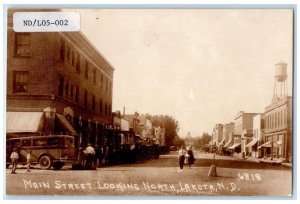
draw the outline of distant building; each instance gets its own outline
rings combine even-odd
[[[256,113],[246,113],[243,111],[239,111],[235,117],[234,126],[234,144],[229,148],[232,149],[236,152],[239,152],[239,150],[237,151],[234,150],[240,146],[240,151],[245,155],[250,152],[246,152],[246,144],[247,144],[252,140],[253,134],[253,117],[258,114]]]
[[[159,126],[154,128],[155,144],[157,144],[161,146],[164,146],[165,144],[165,128],[162,128]]]
[[[260,158],[262,154],[261,152],[261,148],[258,147],[263,143],[264,133],[264,114],[257,114],[257,115],[253,117],[253,136],[252,141],[246,144],[247,152],[250,152],[250,156]]]
[[[219,143],[222,142],[223,134],[223,125],[221,124],[216,124],[213,130],[212,138],[213,144],[214,145],[219,146]]]
[[[232,140],[232,136],[231,135],[233,134],[234,130],[234,123],[232,122],[230,123],[224,124],[223,126],[222,141],[218,144],[221,145],[224,147],[226,147],[224,146],[230,144]]]
[[[14,32],[12,18],[14,12],[23,10],[8,10],[7,57],[7,134],[52,134],[57,133],[79,135],[80,145],[86,145],[88,142],[102,144],[104,143],[104,137],[103,132],[105,125],[112,124],[112,98],[113,76],[114,70],[112,66],[81,32],[32,32],[20,33]]]

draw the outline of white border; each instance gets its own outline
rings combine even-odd
[[[3,9],[3,5],[13,6],[17,6],[19,7],[23,5],[29,7],[36,7],[36,5],[52,6],[64,4],[65,5],[77,5],[77,7],[84,5],[90,5],[90,6],[98,4],[106,5],[110,7],[115,6],[115,7],[122,6],[132,6],[145,5],[159,7],[163,5],[176,6],[187,6],[190,4],[201,6],[202,4],[219,7],[218,5],[228,6],[232,4],[236,6],[241,5],[251,6],[254,5],[258,6],[269,5],[279,6],[282,5],[293,4],[297,7],[299,1],[295,0],[240,0],[242,1],[234,0],[225,1],[219,0],[175,0],[171,1],[165,0],[147,0],[143,1],[133,0],[128,0],[124,1],[120,0],[79,0],[75,1],[65,0],[44,0],[42,3],[41,0],[1,0],[0,17],[0,28],[2,29],[7,28],[4,26]],[[5,29],[0,32],[3,46],[0,51],[0,60],[2,67],[0,74],[2,76],[2,85],[0,89],[0,93],[2,100],[2,107],[0,104],[0,112],[2,113],[2,117],[0,117],[0,130],[2,138],[3,138],[3,133],[5,123],[4,119],[5,115],[6,82],[4,80],[6,77],[5,69],[3,69],[6,58],[6,42],[4,37]],[[299,91],[297,80],[299,76],[299,73],[296,66],[294,72],[296,73],[294,80],[296,91],[293,95],[295,104],[295,111],[297,111],[294,120],[294,127],[300,127],[297,118],[298,115],[297,98]],[[14,203],[18,202],[27,203],[39,203],[66,202],[64,197],[62,201],[56,200],[45,201],[37,200],[32,201],[28,200],[24,201],[21,197],[20,200],[4,200],[4,203]],[[293,200],[273,200],[272,203],[280,203],[285,202],[292,203],[296,203],[297,197],[299,190],[298,184],[299,182],[299,178],[295,178],[294,180],[297,190]],[[71,200],[75,203],[95,203],[104,202],[106,203],[127,202],[120,197],[121,201],[115,201],[107,200],[103,201],[91,200],[87,201],[81,200]],[[155,197],[151,200],[145,200],[141,197],[132,197],[130,203],[150,203],[157,202]],[[299,24],[299,14],[295,16],[297,24],[296,27],[296,32],[295,40],[297,39],[295,46],[296,50],[300,42],[297,40]],[[213,198],[208,200],[214,202],[231,203],[242,202],[239,200],[235,200],[227,199],[214,201]],[[172,200],[172,203],[192,202],[190,203],[209,202],[203,200],[199,201],[195,200]],[[3,189],[5,181],[0,182],[1,196],[3,200]],[[243,200],[245,199],[250,199],[241,197],[243,203],[261,202],[250,200]],[[294,137],[297,137],[297,147],[300,147],[299,144],[300,138],[298,138],[298,131],[296,130]],[[0,162],[0,166],[2,177],[4,179],[3,172],[3,162]],[[295,58],[295,62],[298,63],[298,53],[295,49],[296,53]],[[4,147],[3,140],[0,140],[0,146]],[[299,158],[299,151],[297,149],[297,158]],[[1,161],[5,160],[3,153]],[[297,166],[297,175],[299,175],[299,169]],[[82,199],[89,199],[87,196]],[[70,199],[74,199],[74,197],[69,197]],[[239,199],[236,196],[234,199]],[[158,202],[165,202],[164,200]],[[262,202],[269,202],[267,201],[260,201]],[[295,10],[299,10],[296,7]]]

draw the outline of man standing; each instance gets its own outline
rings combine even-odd
[[[30,169],[31,162],[31,158],[32,154],[31,156],[32,151],[29,151],[28,155],[27,153],[27,172],[31,172]]]
[[[178,157],[179,164],[181,171],[183,169],[184,161],[186,152],[183,146],[182,145],[178,153],[179,154]]]
[[[87,169],[91,169],[92,167],[93,161],[95,154],[95,150],[91,145],[91,143],[88,143],[88,145],[85,151],[86,157],[86,167]]]
[[[12,170],[11,174],[16,174],[17,164],[19,156],[17,152],[17,150],[18,149],[14,148],[12,153],[10,157],[12,162]]]

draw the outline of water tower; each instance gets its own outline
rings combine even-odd
[[[287,97],[288,92],[287,85],[287,63],[283,62],[278,62],[280,63],[275,64],[275,82],[274,86],[273,97],[272,102],[275,102],[279,100],[280,99]]]

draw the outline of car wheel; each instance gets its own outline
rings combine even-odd
[[[39,160],[39,164],[42,170],[43,169],[50,169],[52,165],[52,159],[49,157],[51,156],[46,155],[42,156]]]

